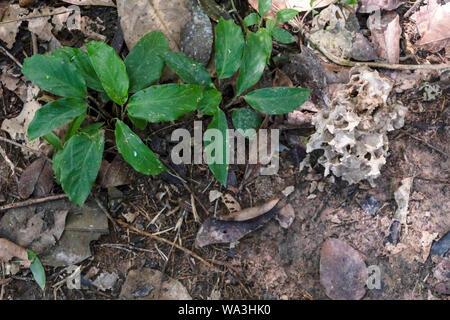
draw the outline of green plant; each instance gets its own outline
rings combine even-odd
[[[132,49],[123,62],[113,48],[104,43],[92,41],[86,44],[87,52],[80,49],[65,47],[55,51],[50,55],[35,55],[24,60],[23,71],[27,78],[44,90],[61,97],[38,110],[28,129],[28,136],[30,140],[42,137],[54,146],[53,167],[56,178],[71,201],[81,206],[88,196],[100,168],[104,147],[103,121],[81,128],[88,113],[93,111],[107,120],[115,122],[115,137],[117,148],[125,160],[138,172],[149,175],[156,175],[166,170],[165,166],[140,138],[127,125],[127,120],[140,129],[145,129],[147,122],[160,122],[176,120],[183,115],[196,110],[213,118],[208,127],[218,129],[225,137],[228,126],[226,115],[221,108],[222,96],[215,86],[210,75],[203,65],[194,61],[182,53],[171,52],[167,38],[160,31],[152,31],[141,39]],[[298,13],[291,9],[279,11],[276,19],[268,18],[262,28],[262,19],[267,13],[272,1],[260,1],[260,15],[252,14],[245,18],[247,27],[257,23],[258,27],[255,32],[246,29],[245,40],[242,29],[231,20],[220,19],[215,30],[215,65],[218,79],[230,78],[239,70],[237,85],[237,96],[230,102],[235,102],[242,94],[259,81],[266,65],[270,60],[272,48],[272,38],[284,43],[291,42],[290,35],[287,31],[276,26],[277,22],[286,22]],[[309,95],[309,89],[277,87],[255,90],[244,95],[243,99],[257,111],[267,114],[283,114],[293,110],[306,101]],[[233,112],[233,123],[245,129],[250,125],[256,128],[260,123],[258,114],[250,109],[242,112]],[[208,159],[210,169],[221,184],[226,185],[229,165]],[[89,93],[87,88],[100,93],[103,101],[111,100],[113,119],[107,119],[106,111],[87,103],[96,101]],[[165,84],[153,85],[161,76],[164,65],[170,67],[182,80],[184,84]],[[62,140],[52,131],[70,122]],[[221,145],[213,146],[227,154],[229,147],[228,142],[225,138]],[[205,145],[221,143],[205,141]]]
[[[30,267],[30,269],[35,280],[43,292],[45,290],[46,278],[45,271],[43,266],[41,262],[37,256],[33,251],[29,250],[27,250],[28,258],[31,262]]]

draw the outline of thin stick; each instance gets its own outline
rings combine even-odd
[[[94,197],[97,204],[103,212],[104,212],[107,217],[112,223],[115,230],[117,231],[118,227],[117,222],[112,217],[97,197]]]
[[[32,199],[27,200],[25,201],[8,204],[1,206],[0,207],[0,211],[8,210],[10,209],[27,206],[41,203],[49,201],[59,200],[60,199],[61,199],[69,197],[65,194],[62,194],[58,195],[54,195],[42,198]]]
[[[450,157],[448,154],[436,147],[417,137],[405,131],[403,131],[403,133],[416,140],[424,144],[430,148],[443,155],[448,158]]]
[[[41,15],[31,16],[27,16],[16,19],[0,22],[0,25],[16,22],[23,21],[31,19],[47,17],[54,16],[62,14],[69,13],[73,12],[73,10],[68,10],[66,11],[57,13],[53,13]]]
[[[12,54],[11,55],[7,49],[0,45],[0,48],[6,55],[7,56],[13,61],[22,69],[22,65]]]
[[[116,222],[120,225],[133,231],[139,234],[150,238],[167,244],[173,246],[182,251],[188,254],[194,258],[198,260],[210,268],[216,269],[211,262],[209,262],[201,257],[199,255],[192,251],[177,244],[176,243],[166,239],[147,232],[138,229],[131,225],[126,223],[126,222],[120,220],[116,220]]]
[[[412,7],[403,15],[404,18],[408,18],[413,14],[423,1],[424,0],[416,0],[416,1]]]
[[[47,160],[51,162],[52,162],[52,160],[46,156],[45,155],[45,154],[38,150],[33,149],[25,145],[23,145],[14,141],[10,139],[6,138],[0,136],[0,140],[11,144],[21,148],[37,155],[40,157],[44,157]]]

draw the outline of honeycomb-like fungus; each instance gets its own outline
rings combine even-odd
[[[365,67],[355,67],[350,72],[350,81],[332,102],[329,109],[320,111],[313,119],[316,131],[311,137],[307,145],[307,153],[321,148],[325,153],[317,160],[325,169],[325,177],[331,172],[336,176],[341,177],[351,184],[366,180],[373,185],[373,180],[379,176],[381,167],[385,164],[389,146],[386,132],[401,128],[404,124],[404,119],[407,108],[399,104],[389,101],[388,97],[393,87],[392,81],[381,77],[378,72]]]

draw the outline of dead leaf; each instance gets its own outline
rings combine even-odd
[[[209,201],[212,202],[213,202],[219,198],[223,195],[220,191],[216,190],[211,190],[209,193]]]
[[[0,238],[0,260],[4,262],[8,262],[13,258],[18,258],[20,261],[22,266],[25,267],[29,267],[31,263],[32,262],[28,260],[28,255],[27,250],[20,246],[6,239],[2,238]]]
[[[123,0],[117,0],[117,6],[121,27],[123,31],[126,44],[130,50],[139,40],[143,36],[149,32],[155,30],[160,30],[168,37],[171,49],[175,51],[179,51],[180,35],[180,31],[191,18],[191,14],[186,7],[183,0],[174,0],[170,1],[160,0],[137,0],[133,1]]]
[[[272,83],[273,87],[294,87],[294,86],[291,79],[281,70],[277,68],[275,71],[275,74]]]
[[[443,258],[436,266],[433,270],[433,274],[436,279],[438,282],[435,286],[435,290],[440,294],[450,295],[450,258]]]
[[[446,47],[446,53],[448,55],[447,48],[450,44],[450,2],[443,5],[439,5],[436,0],[430,0],[427,6],[422,6],[419,11],[418,11],[411,16],[411,20],[415,21],[421,38],[416,44],[416,45],[432,52],[437,52]]]
[[[275,218],[279,223],[282,228],[287,229],[288,229],[294,220],[295,218],[295,213],[293,208],[291,204],[287,204],[286,206],[281,209],[279,213],[275,216]]]
[[[269,211],[278,203],[280,199],[274,199],[259,206],[248,208],[242,210],[234,211],[234,212],[230,210],[230,214],[226,216],[220,218],[220,219],[228,221],[243,221],[255,218]],[[240,205],[239,208],[240,210]]]
[[[277,205],[267,212],[252,219],[241,221],[227,221],[214,218],[209,218],[204,221],[197,234],[195,244],[198,247],[203,247],[210,244],[221,243],[231,243],[237,241],[246,235],[261,227],[274,217],[278,213],[281,206]]]
[[[24,170],[19,180],[18,189],[19,196],[23,199],[29,198],[34,191],[37,197],[41,197],[49,194],[53,186],[53,171],[51,163],[44,158],[39,158],[36,160]]]
[[[377,10],[382,9],[384,10],[391,11],[397,8],[401,5],[407,1],[404,0],[361,0],[361,6],[358,11],[362,13],[370,13]]]
[[[367,24],[371,32],[371,40],[377,49],[378,56],[384,58],[390,63],[394,64],[399,63],[400,45],[400,38],[402,31],[399,22],[399,15],[395,12],[382,13],[381,19],[379,13],[375,13],[370,16],[367,21]]]
[[[409,198],[414,177],[409,177],[402,180],[402,184],[394,193],[395,200],[397,204],[397,209],[394,215],[394,218],[403,224],[406,224],[406,219],[408,212],[408,208]]]
[[[110,273],[108,272],[104,272],[99,275],[93,283],[93,285],[97,287],[99,290],[104,291],[113,289],[119,278],[118,274],[115,272]]]
[[[157,270],[148,268],[144,268],[139,270],[133,270],[129,271],[125,282],[122,287],[119,299],[132,300],[190,300],[192,299],[187,290],[180,282],[163,274]]]
[[[364,296],[366,291],[365,287],[368,275],[366,266],[359,252],[343,241],[333,238],[329,238],[322,246],[320,254],[320,282],[324,288],[327,296],[334,300],[359,300]]]
[[[19,28],[23,21],[15,21],[4,24],[0,25],[0,39],[7,43],[7,48],[11,49],[14,45],[16,36],[19,30]],[[11,21],[16,20],[22,17],[27,11],[26,9],[22,8],[17,4],[11,4],[4,14],[0,22]]]
[[[104,6],[109,6],[114,7],[116,6],[112,0],[61,0],[64,2],[76,5],[83,5]]]
[[[103,160],[98,174],[97,181],[102,187],[107,188],[121,186],[130,184],[132,180],[132,171],[130,166],[123,159],[122,155],[117,155],[110,164],[107,160]]]
[[[224,203],[231,215],[241,210],[241,207],[239,203],[231,194],[227,193],[221,196],[222,202]]]

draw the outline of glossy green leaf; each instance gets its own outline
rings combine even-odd
[[[219,107],[222,97],[221,93],[217,90],[216,89],[212,89],[204,92],[202,97],[198,105],[198,110],[202,113],[208,115],[214,115]]]
[[[237,94],[239,95],[252,86],[258,82],[261,77],[264,70],[266,64],[267,52],[265,36],[259,33],[254,33],[249,31],[247,34],[247,42],[245,46],[237,83]]]
[[[259,0],[258,3],[258,11],[261,16],[265,16],[270,10],[272,5],[272,0]]]
[[[129,127],[124,122],[117,120],[115,128],[115,135],[117,147],[119,151],[122,155],[125,161],[129,163],[135,170],[141,173],[149,175],[155,175],[167,170],[161,162],[155,155]]]
[[[45,292],[46,280],[45,270],[41,262],[37,256],[33,251],[29,250],[27,250],[28,258],[28,260],[32,261],[30,268],[31,271],[34,279],[41,289],[41,290]]]
[[[58,184],[61,184],[60,178],[61,176],[61,161],[62,149],[58,150],[54,153],[52,161],[53,162],[52,167],[53,165],[53,170],[55,174],[55,178]]]
[[[240,108],[234,110],[232,114],[232,121],[235,128],[245,136],[245,131],[251,129],[255,130],[255,134],[262,122],[262,117],[254,111],[250,109],[244,108]],[[253,139],[254,135],[246,136],[251,140]]]
[[[160,55],[169,50],[169,43],[165,35],[159,31],[152,31],[141,38],[131,50],[125,60],[126,67],[130,82],[129,92],[136,92],[147,87],[160,78],[164,66],[164,62]]]
[[[287,8],[289,9],[284,9],[280,10],[276,13],[277,21],[278,22],[287,22],[294,18],[299,12],[298,10]]]
[[[244,47],[244,39],[241,28],[235,24],[232,19],[226,20],[221,17],[216,27],[215,44],[215,66],[218,78],[221,79],[231,77],[238,69],[240,65]]]
[[[105,91],[111,99],[118,104],[122,106],[126,102],[128,97],[129,79],[126,70],[125,64],[113,48],[102,42],[92,41],[86,44],[86,46],[92,65],[97,75],[100,80]]]
[[[276,26],[276,21],[274,17],[270,16],[266,19],[266,25],[265,23],[266,28],[265,29],[270,33],[275,26]]]
[[[200,63],[195,61],[184,54],[180,52],[174,52],[168,51],[163,54],[165,63],[187,84],[195,84],[207,86],[211,84],[211,79],[209,74],[205,67]]]
[[[32,140],[51,132],[55,129],[67,123],[77,117],[86,112],[87,106],[86,102],[84,100],[71,98],[61,98],[61,99],[48,103],[38,110],[35,115],[28,128],[28,138]]]
[[[92,136],[85,133],[80,133],[70,138],[66,143],[63,150],[54,157],[53,162],[55,173],[61,184],[62,188],[69,198],[69,200],[75,203],[81,207],[87,198],[91,190],[93,184],[96,179],[101,164],[104,147],[104,139],[103,132],[98,130]]]
[[[355,0],[341,0],[342,3],[350,5],[356,5],[357,3],[357,1]]]
[[[306,101],[307,101],[311,90],[303,88],[277,87],[265,88],[252,91],[247,94],[244,98],[247,103],[255,109],[266,114],[284,114],[292,111],[296,109]]]
[[[261,20],[260,16],[256,13],[252,13],[248,15],[244,18],[244,23],[246,27],[259,24]]]
[[[271,34],[266,28],[262,28],[257,31],[257,35],[261,38],[264,45],[265,50],[266,54],[266,63],[267,65],[270,61],[272,50],[272,39]]]
[[[147,125],[147,121],[142,119],[135,118],[131,116],[128,114],[129,121],[130,120],[133,124],[133,125],[137,127],[138,129],[143,130],[145,129]]]
[[[42,89],[58,96],[76,98],[85,98],[87,95],[87,91],[85,81],[77,71],[74,65],[61,58],[37,54],[25,59],[22,70],[23,74],[32,82]]]
[[[45,140],[46,141],[56,149],[54,150],[61,150],[63,147],[63,145],[61,141],[57,135],[55,133],[51,132],[49,133],[48,133],[43,136]]]
[[[209,123],[208,129],[216,129],[221,135],[222,139],[219,139],[211,141],[206,140],[204,141],[205,147],[205,152],[207,156],[207,163],[210,169],[216,178],[223,186],[227,186],[228,170],[228,157],[230,149],[228,136],[227,132],[228,126],[226,116],[222,110],[218,109],[215,114],[210,124]],[[210,150],[221,151],[221,158],[215,151],[213,155],[219,159],[213,159],[208,149]]]
[[[275,27],[272,31],[272,35],[275,40],[281,43],[286,44],[292,43],[295,42],[295,38],[286,30],[278,27]]]
[[[105,92],[102,85],[92,65],[88,54],[84,50],[77,48],[68,47],[64,47],[54,51],[52,53],[53,56],[61,58],[68,62],[72,63],[75,67],[79,73],[85,80],[88,87],[100,92]]]
[[[131,117],[146,120],[150,122],[172,121],[177,119],[183,115],[196,109],[199,102],[203,94],[203,87],[197,85],[175,84],[166,84],[164,85],[156,85],[140,91],[135,94],[131,97],[127,106],[127,112]]]
[[[97,133],[104,124],[104,122],[98,122],[87,126],[81,129],[80,130],[81,133],[85,133],[89,135],[93,135],[97,134]]]

